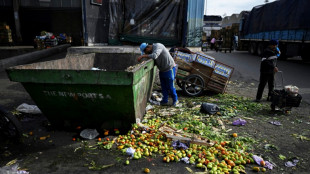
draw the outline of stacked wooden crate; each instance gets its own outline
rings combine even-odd
[[[224,93],[227,87],[227,85],[231,76],[233,72],[234,68],[217,61],[215,61],[216,63],[214,69],[214,71],[212,72],[210,80],[207,86],[207,89],[218,93]]]
[[[7,43],[12,43],[13,41],[12,36],[12,32],[9,26],[10,25],[8,25],[5,23],[0,23],[0,43],[9,44]]]
[[[219,93],[224,93],[225,91],[230,78],[233,72],[234,68],[225,64],[215,60],[214,58],[204,54],[197,52],[194,54],[189,54],[176,51],[174,56],[176,64],[178,64],[178,69],[176,77],[180,80],[183,80],[188,76],[192,74],[196,74],[202,77],[205,83],[205,89]]]

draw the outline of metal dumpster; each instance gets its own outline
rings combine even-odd
[[[156,71],[153,60],[145,61],[139,64],[137,61],[138,54],[130,53],[90,53],[92,54],[71,55],[64,59],[50,61],[11,67],[6,70],[11,81],[21,82],[34,101],[48,119],[52,125],[63,126],[64,123],[73,126],[99,126],[103,129],[110,129],[114,128],[123,129],[129,129],[132,123],[136,122],[137,118],[142,119],[145,112],[147,101],[151,93]],[[91,70],[95,67],[100,70]]]

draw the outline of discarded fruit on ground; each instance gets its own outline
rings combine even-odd
[[[130,161],[129,163],[129,160],[126,160],[125,163],[127,165],[129,165]]]
[[[105,136],[109,135],[109,131],[105,131],[104,134]]]
[[[145,173],[149,173],[150,171],[150,169],[149,168],[145,168],[144,171]]]
[[[262,168],[261,170],[262,172],[266,172],[266,168]]]
[[[76,141],[76,138],[72,138],[73,141]]]
[[[237,137],[238,136],[237,133],[233,133],[232,135],[233,137]]]
[[[263,159],[260,163],[260,165],[264,167],[265,165],[265,161]]]
[[[258,167],[253,167],[253,169],[252,167],[253,171],[259,172],[260,170],[260,168]]]
[[[99,137],[98,140],[99,141],[103,140]]]

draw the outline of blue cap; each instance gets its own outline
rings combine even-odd
[[[271,45],[278,45],[278,41],[276,40],[270,40],[269,43]]]
[[[146,43],[142,43],[140,46],[141,55],[145,54],[144,53],[145,48],[149,45]]]

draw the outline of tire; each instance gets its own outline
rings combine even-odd
[[[301,56],[302,60],[306,62],[310,61],[310,53],[309,52],[310,46],[304,46],[306,47],[302,48],[301,52]]]
[[[262,56],[262,55],[264,51],[264,45],[261,43],[260,43],[257,48],[257,52],[258,56]]]
[[[0,134],[7,138],[12,139],[17,139],[21,138],[22,132],[22,127],[18,119],[13,115],[9,112],[0,107]]]
[[[249,52],[253,55],[256,55],[256,43],[251,43],[250,46],[249,50],[250,48]]]
[[[183,87],[182,83],[183,84],[182,81],[183,80],[177,79],[176,78],[176,82],[178,86],[182,89],[182,85]]]
[[[192,75],[187,76],[182,83],[182,89],[188,96],[197,97],[195,96],[200,96],[204,91],[205,86],[205,82],[202,77],[196,74],[192,74]]]

